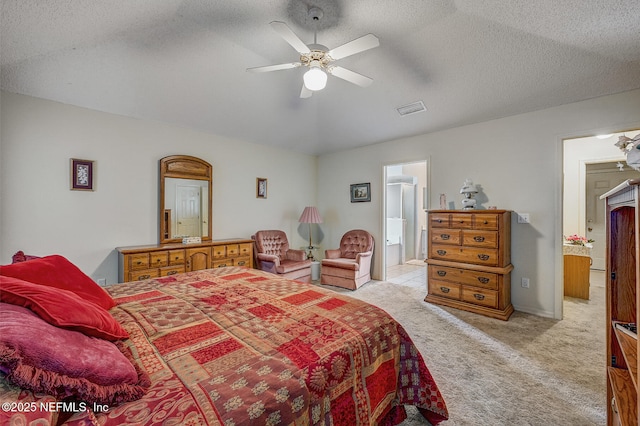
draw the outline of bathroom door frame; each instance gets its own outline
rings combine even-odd
[[[380,251],[381,266],[380,268],[382,280],[387,280],[387,275],[386,236],[387,228],[386,224],[387,208],[387,172],[390,167],[407,165],[419,163],[424,163],[425,169],[425,185],[421,187],[419,179],[417,191],[418,195],[422,201],[422,206],[418,201],[418,211],[422,210],[425,215],[430,205],[430,181],[430,157],[423,157],[404,160],[391,161],[382,164],[382,179],[381,186],[382,190],[381,215],[380,225],[382,240],[379,245],[377,242],[376,245],[383,248]]]

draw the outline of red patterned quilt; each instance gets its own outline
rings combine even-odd
[[[420,354],[403,328],[384,311],[374,306],[323,288],[285,279],[259,271],[237,268],[221,268],[116,285],[107,288],[118,305],[110,311],[132,337],[125,342],[135,359],[151,378],[152,386],[142,399],[114,407],[104,413],[78,412],[66,423],[70,425],[151,425],[164,424],[197,425],[385,425],[399,424],[406,416],[403,404],[414,405],[434,425],[448,417],[445,403]]]

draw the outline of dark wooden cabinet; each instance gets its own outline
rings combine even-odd
[[[607,424],[611,426],[616,425],[638,425],[639,402],[637,397],[639,380],[638,371],[638,340],[621,331],[615,324],[622,323],[637,323],[640,308],[638,286],[640,282],[640,226],[639,191],[640,179],[626,181],[602,196],[606,201],[607,223],[606,258],[606,305],[607,385],[608,409]]]

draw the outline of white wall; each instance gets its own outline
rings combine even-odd
[[[305,245],[305,239],[299,233],[298,218],[306,205],[314,205],[316,197],[316,157],[266,147],[155,122],[147,122],[29,97],[1,92],[0,197],[0,264],[10,263],[12,254],[19,250],[35,255],[62,254],[95,279],[106,277],[108,283],[117,282],[117,254],[114,247],[158,243],[158,160],[168,155],[185,154],[202,158],[213,165],[213,239],[248,238],[258,229],[282,229],[287,233],[294,247]],[[70,191],[69,158],[95,160],[95,192]],[[256,177],[268,178],[268,199],[256,199]]]
[[[439,206],[439,193],[445,193],[448,201],[455,201],[455,208],[461,207],[459,190],[467,176],[482,187],[487,198],[485,205],[530,214],[531,224],[517,224],[515,213],[512,219],[512,301],[517,310],[558,318],[562,316],[562,160],[562,140],[571,137],[609,133],[615,130],[637,128],[640,123],[640,89],[624,93],[428,134],[405,138],[372,146],[320,156],[318,162],[318,204],[324,211],[326,234],[324,246],[336,245],[344,231],[356,227],[370,230],[377,242],[384,241],[381,226],[382,217],[383,165],[430,158],[429,183],[430,206]],[[349,203],[349,184],[371,181],[372,199],[371,203]],[[374,261],[374,279],[381,276],[381,252],[376,251]],[[531,287],[525,290],[519,284],[522,277],[530,277]],[[428,119],[428,115],[416,115],[414,119]]]

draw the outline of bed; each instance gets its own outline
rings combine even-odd
[[[16,364],[27,363],[27,354],[15,355],[17,343],[3,343],[5,352],[0,357],[0,399],[2,403],[0,422],[23,424],[40,419],[38,424],[99,425],[175,425],[313,425],[398,424],[406,418],[405,405],[414,405],[425,418],[434,425],[448,418],[446,404],[421,355],[402,326],[381,309],[325,288],[286,279],[257,270],[232,267],[205,270],[110,286],[105,300],[89,301],[86,293],[82,302],[97,311],[108,310],[109,317],[98,319],[99,327],[64,323],[68,308],[59,313],[39,312],[42,308],[32,296],[19,295],[28,277],[4,277],[11,274],[3,267],[0,272],[3,281],[0,290],[0,331],[5,337],[11,334],[10,324],[36,323],[30,329],[51,326],[68,334],[52,343],[43,343],[44,351],[65,339],[90,339],[78,343],[80,349],[70,350],[74,343],[65,343],[64,351],[75,353],[73,363],[88,344],[105,344],[117,349],[121,369],[107,359],[94,360],[92,365],[100,370],[96,375],[118,373],[126,377],[110,378],[95,390],[66,376],[57,386],[33,387],[33,368],[18,375]],[[82,292],[76,289],[55,288],[56,304],[61,294],[72,298]],[[48,315],[61,322],[55,327],[40,318]],[[65,379],[81,390],[68,391]],[[37,292],[48,283],[35,283]],[[44,363],[59,357],[48,355]],[[105,349],[97,349],[98,356],[103,356]],[[100,302],[111,308],[96,308]],[[47,337],[55,332],[41,331]],[[22,264],[25,271],[31,260]]]

